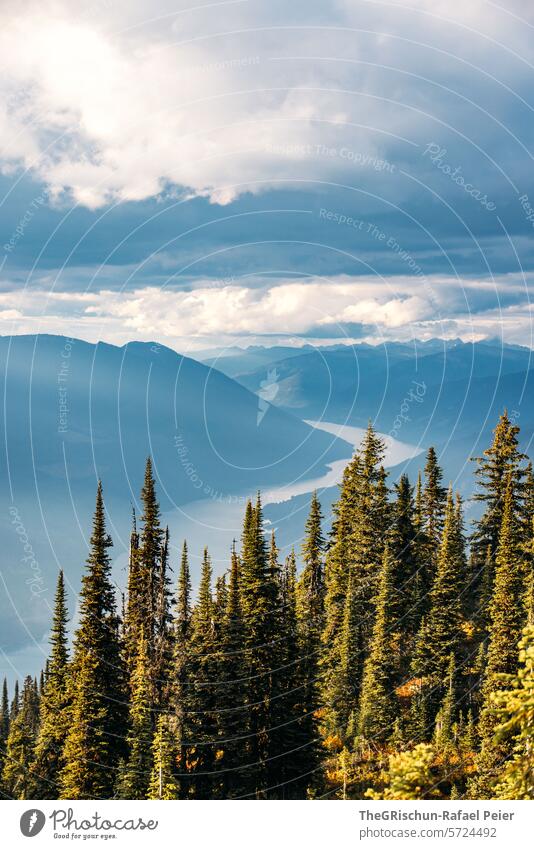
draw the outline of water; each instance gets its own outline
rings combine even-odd
[[[193,574],[198,576],[204,545],[209,549],[215,572],[222,572],[227,568],[230,548],[234,539],[240,540],[243,517],[248,495],[237,494],[222,501],[208,499],[190,503],[165,514],[164,522],[168,524],[175,549],[172,560],[176,563],[183,539],[187,539]],[[322,476],[305,480],[299,480],[262,492],[262,501],[264,505],[284,503],[296,496],[334,486],[341,481],[343,472],[353,453],[360,445],[365,433],[365,429],[336,423],[307,421],[310,426],[327,432],[353,446],[350,456],[333,462]],[[422,452],[422,448],[401,442],[383,434],[379,434],[386,442],[385,467],[391,467],[410,459]]]

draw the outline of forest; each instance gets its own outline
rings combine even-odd
[[[123,598],[111,580],[111,556],[102,485],[98,485],[89,551],[79,598],[79,621],[70,646],[69,609],[63,571],[58,575],[48,660],[39,680],[29,676],[10,693],[4,680],[0,712],[0,791],[4,799],[534,799],[534,580],[534,477],[529,459],[519,448],[519,428],[504,411],[495,428],[492,444],[473,463],[476,491],[466,510],[459,495],[445,485],[435,449],[429,448],[423,470],[413,485],[404,474],[392,485],[383,466],[385,444],[370,424],[361,446],[345,469],[329,535],[316,493],[311,498],[298,569],[295,551],[282,562],[274,533],[266,534],[260,495],[246,506],[241,539],[229,551],[227,573],[214,579],[208,550],[204,551],[198,591],[193,598],[187,543],[177,564],[170,563],[168,531],[163,527],[151,459],[147,459],[139,518],[133,515],[127,585]],[[475,503],[479,519],[467,523],[466,515]]]

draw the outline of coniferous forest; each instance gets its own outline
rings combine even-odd
[[[519,448],[519,429],[504,412],[495,428],[493,443],[473,462],[480,519],[468,522],[460,496],[445,485],[436,453],[431,447],[418,480],[389,483],[383,467],[384,444],[371,426],[343,476],[330,535],[326,537],[320,502],[312,496],[298,570],[295,552],[281,562],[275,537],[265,535],[260,496],[246,507],[241,539],[228,554],[228,572],[214,580],[208,550],[204,551],[199,589],[193,599],[186,542],[179,563],[169,563],[169,532],[162,526],[151,460],[147,460],[140,517],[133,517],[127,589],[122,602],[111,580],[111,553],[102,486],[98,486],[89,552],[79,598],[79,623],[71,646],[67,637],[69,614],[63,574],[58,575],[48,661],[39,681],[30,676],[10,694],[4,681],[0,713],[0,787],[4,798],[29,799],[530,799],[534,798],[534,627],[533,623],[534,481],[531,464]]]

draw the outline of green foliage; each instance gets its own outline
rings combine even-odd
[[[518,447],[517,430],[504,414],[479,468],[484,512],[467,553],[461,499],[443,490],[436,452],[431,448],[414,494],[405,475],[389,490],[383,465],[384,445],[371,426],[343,477],[329,544],[324,541],[320,504],[314,492],[303,538],[301,572],[293,551],[281,563],[274,532],[266,545],[261,500],[247,504],[240,552],[233,545],[228,573],[213,576],[209,553],[204,551],[199,589],[193,599],[187,545],[183,546],[172,620],[168,531],[162,528],[151,461],[147,462],[141,499],[143,508],[139,530],[134,515],[124,623],[117,614],[101,485],[98,489],[87,567],[82,582],[79,623],[69,661],[65,585],[60,572],[53,615],[50,656],[40,682],[27,677],[20,696],[17,682],[11,706],[5,684],[0,707],[1,793],[18,798],[131,799],[296,798],[323,796],[360,799],[477,798],[532,798],[534,542],[534,478]],[[521,643],[519,664],[515,647],[528,621]]]
[[[397,669],[396,654],[393,647],[394,637],[394,629],[398,621],[397,616],[396,589],[394,583],[396,564],[387,545],[384,552],[373,632],[368,656],[365,662],[362,681],[359,711],[359,735],[376,742],[383,742],[390,738],[397,711],[394,688]]]
[[[150,680],[150,666],[146,640],[142,632],[138,646],[136,664],[130,685],[131,697],[129,716],[129,728],[127,736],[128,754],[123,764],[117,794],[121,799],[145,799],[152,768],[152,751],[153,727],[151,705],[152,684]]]
[[[35,798],[50,799],[58,798],[57,777],[63,767],[63,750],[66,740],[69,722],[68,661],[67,626],[68,616],[63,572],[60,571],[57,584],[52,628],[50,640],[51,649],[46,675],[40,700],[39,730],[36,743],[34,762],[32,767],[33,783],[32,793]]]
[[[152,752],[152,759],[153,765],[147,795],[147,799],[170,800],[179,798],[179,785],[175,777],[175,757],[173,737],[168,718],[160,714],[153,741]]]
[[[419,744],[412,750],[391,755],[389,759],[389,769],[384,778],[384,788],[380,791],[368,790],[366,794],[369,798],[377,800],[402,800],[427,799],[439,797],[439,792],[436,786],[436,775],[433,769],[433,763],[435,759],[435,752],[431,745]]]
[[[27,799],[32,798],[33,783],[32,767],[39,717],[39,698],[36,682],[29,676],[25,679],[19,705],[14,716],[11,720],[7,740],[2,779],[2,783],[6,793],[10,797],[20,799]]]
[[[506,764],[499,778],[494,793],[494,798],[530,800],[534,799],[534,762],[532,756],[534,741],[534,627],[530,625],[524,629],[522,638],[519,643],[519,667],[516,675],[502,676],[501,681],[504,688],[492,694],[492,704],[497,724],[495,731],[495,738],[497,742],[511,738],[514,744],[513,756]]]
[[[119,619],[117,615],[114,591],[110,578],[111,566],[108,551],[112,544],[106,529],[102,488],[99,482],[86,572],[83,577],[80,601],[80,624],[75,636],[73,660],[70,669],[68,689],[71,703],[68,719],[69,726],[63,753],[64,764],[59,777],[62,798],[77,799],[112,798],[118,759],[124,753],[125,717],[124,707],[126,693],[119,632]]]

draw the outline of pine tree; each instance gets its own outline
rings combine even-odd
[[[476,523],[476,531],[473,537],[473,546],[485,559],[488,544],[494,557],[497,551],[504,509],[506,491],[511,485],[511,494],[514,511],[521,513],[525,492],[524,479],[526,472],[523,466],[526,457],[519,449],[518,436],[520,428],[512,424],[506,410],[501,416],[494,432],[494,437],[491,447],[484,452],[482,457],[475,458],[478,465],[475,471],[478,481],[479,491],[475,493],[474,499],[483,502],[485,506],[484,516]]]
[[[170,800],[179,798],[179,785],[175,777],[175,758],[172,732],[169,726],[169,719],[161,713],[158,720],[152,748],[152,760],[153,764],[148,791],[148,799]]]
[[[69,724],[68,710],[69,706],[69,697],[67,685],[68,677],[68,644],[67,629],[68,615],[63,572],[60,571],[57,584],[50,644],[51,648],[50,656],[47,662],[47,673],[40,702],[40,715],[39,730],[35,750],[35,758],[32,770],[34,785],[32,790],[34,798],[51,799],[58,798],[57,778],[63,766],[63,752]]]
[[[492,707],[495,692],[503,688],[502,675],[514,675],[517,663],[517,645],[526,619],[523,574],[520,558],[520,538],[517,513],[514,508],[514,478],[510,472],[504,500],[504,506],[496,558],[496,567],[493,594],[490,607],[490,621],[486,668],[482,688],[482,709],[479,724],[479,732],[481,739],[481,748],[477,761],[477,775],[471,783],[471,792],[478,798],[491,798],[493,785],[500,765],[505,758],[510,756],[511,746],[509,741],[495,742],[494,737],[496,721]]]
[[[336,637],[333,648],[337,662],[330,679],[330,687],[325,693],[327,706],[330,718],[329,729],[334,732],[343,740],[350,736],[348,731],[350,722],[356,714],[358,705],[359,683],[361,675],[361,639],[360,628],[361,624],[358,615],[358,603],[352,570],[349,576],[344,608],[342,627]]]
[[[472,540],[472,549],[475,568],[482,595],[480,606],[492,595],[495,572],[495,562],[503,518],[506,490],[511,487],[512,508],[522,525],[525,520],[525,500],[528,490],[525,480],[527,472],[523,465],[526,457],[519,449],[518,435],[519,427],[513,425],[505,409],[498,422],[491,447],[484,452],[482,457],[475,458],[477,465],[475,472],[478,483],[478,489],[473,499],[484,503],[485,509],[482,517],[476,524]],[[483,629],[488,623],[487,617],[480,618],[480,624]],[[483,630],[482,637],[488,633]]]
[[[395,664],[397,652],[393,649],[393,633],[398,620],[398,607],[394,582],[394,575],[398,568],[387,545],[384,551],[376,613],[369,653],[364,665],[359,710],[359,732],[363,737],[376,742],[385,742],[391,735],[397,709],[394,690],[396,673],[398,672],[398,660]]]
[[[419,744],[413,749],[409,751],[391,755],[389,761],[389,770],[385,777],[385,788],[381,791],[368,790],[365,795],[376,800],[409,800],[439,797],[439,792],[436,787],[436,774],[434,770],[435,751],[432,746],[425,744]]]
[[[16,679],[14,689],[14,695],[11,703],[10,710],[10,722],[14,720],[19,712],[20,706],[19,683]]]
[[[271,757],[269,777],[271,788],[269,798],[306,798],[309,789],[315,781],[319,754],[317,723],[314,712],[317,706],[310,698],[312,681],[308,678],[309,670],[308,658],[302,655],[302,645],[300,641],[297,614],[296,554],[292,550],[280,571],[279,580],[279,610],[277,630],[278,636],[274,645],[273,663],[275,667],[272,677],[272,706]]]
[[[214,776],[217,748],[217,706],[216,691],[218,676],[218,650],[214,624],[214,606],[211,587],[212,575],[211,561],[206,548],[203,558],[198,600],[192,614],[191,626],[189,676],[184,683],[187,693],[187,712],[183,744],[186,748],[185,768],[190,775],[189,788],[189,795],[202,799],[213,798]]]
[[[26,676],[21,696],[20,706],[16,714],[11,720],[7,741],[2,780],[3,787],[9,796],[16,799],[28,799],[32,797],[32,765],[34,757],[34,749],[39,719],[39,703],[37,687],[31,676]]]
[[[269,784],[268,762],[271,752],[270,729],[272,725],[271,716],[271,674],[273,667],[273,645],[276,637],[278,588],[267,555],[263,526],[263,518],[260,494],[254,507],[248,502],[245,514],[241,559],[241,600],[245,637],[244,642],[248,682],[247,695],[249,732],[247,750],[247,760],[250,765],[246,773],[246,795],[263,797]]]
[[[435,449],[430,447],[427,454],[425,469],[425,485],[423,493],[423,514],[426,534],[432,555],[438,549],[444,524],[445,508],[447,495],[447,491],[442,485],[442,471],[438,463]]]
[[[329,714],[326,724],[330,731],[338,724],[333,713],[334,695],[337,685],[336,677],[339,664],[339,637],[343,623],[347,593],[350,558],[349,540],[353,525],[361,463],[358,451],[351,462],[345,469],[341,486],[339,500],[333,506],[334,519],[332,528],[330,544],[325,565],[325,626],[322,637],[322,650],[320,658],[320,670],[321,698],[324,705],[333,707],[327,709]]]
[[[392,524],[390,537],[392,554],[397,564],[397,572],[393,578],[398,594],[398,604],[397,608],[399,623],[398,629],[403,634],[402,659],[405,666],[411,651],[413,640],[420,624],[424,590],[421,580],[421,572],[419,568],[416,517],[412,488],[407,475],[403,474],[394,488],[396,497],[392,512]]]
[[[0,791],[2,788],[2,783],[1,778],[4,766],[6,749],[9,732],[10,718],[8,690],[6,677],[3,679],[2,698],[0,706]]]
[[[440,708],[436,717],[434,736],[436,747],[438,751],[448,755],[453,747],[454,739],[454,730],[457,698],[456,683],[456,663],[454,653],[450,654],[449,667],[447,675],[448,683],[447,689]]]
[[[129,728],[127,736],[128,754],[121,771],[120,783],[117,789],[119,797],[125,799],[145,799],[151,775],[152,761],[153,724],[152,720],[151,703],[152,684],[150,680],[150,667],[146,640],[142,632],[138,648],[136,665],[132,678],[130,689],[132,694],[129,713]]]
[[[61,798],[88,799],[112,798],[117,763],[124,750],[125,716],[125,692],[118,619],[113,587],[110,578],[111,565],[108,550],[112,544],[106,528],[102,487],[99,482],[86,572],[83,578],[80,602],[80,624],[76,633],[70,677],[70,695],[72,706],[69,712],[69,728],[63,753],[64,765],[60,775]]]
[[[516,675],[505,676],[500,680],[504,688],[494,693],[492,699],[492,705],[498,725],[495,730],[495,738],[497,743],[511,738],[513,742],[513,755],[499,775],[494,795],[497,799],[526,800],[534,800],[534,764],[532,756],[534,741],[534,627],[530,625],[524,629],[519,646],[519,667]]]
[[[375,602],[385,541],[390,529],[390,510],[385,472],[382,466],[385,449],[384,443],[369,423],[362,445],[346,471],[334,526],[334,542],[327,558],[326,579],[327,589],[325,601],[326,626],[323,633],[322,680],[322,697],[326,707],[325,728],[327,732],[346,733],[346,725],[356,706],[362,669],[362,653],[367,650],[371,636]],[[348,661],[348,654],[352,655],[349,679],[348,668],[339,675]],[[356,630],[352,635],[347,632],[349,621]],[[351,593],[349,598],[348,589],[349,573]]]
[[[184,740],[193,739],[194,731],[192,727],[194,718],[192,713],[195,704],[190,680],[192,676],[192,666],[190,640],[192,611],[191,600],[192,593],[187,544],[184,540],[178,582],[177,599],[174,612],[173,629],[174,656],[173,661],[172,686],[170,690],[170,702],[174,717],[173,723],[176,739],[177,761],[181,774],[179,781],[180,789],[180,798],[186,798],[191,788],[190,782],[186,776],[187,766],[187,747]]]
[[[299,673],[302,683],[302,709],[309,725],[309,737],[313,740],[317,735],[313,716],[320,706],[319,680],[321,639],[325,624],[325,594],[324,559],[325,542],[322,531],[322,518],[321,508],[316,492],[313,492],[302,551],[304,567],[296,585],[296,610],[298,634],[298,644],[300,656]],[[308,764],[311,770],[316,766],[313,757]]]
[[[432,688],[436,688],[433,699],[434,703],[441,694],[446,677],[451,652],[457,652],[461,643],[463,619],[461,597],[464,586],[464,561],[463,548],[459,518],[450,488],[448,496],[444,524],[437,559],[435,580],[430,594],[430,609],[422,624],[418,637],[413,666],[413,670],[416,675],[426,676],[427,682]]]
[[[222,798],[236,798],[245,790],[241,773],[243,766],[243,751],[246,745],[247,719],[247,709],[246,705],[247,691],[246,672],[243,653],[244,633],[240,594],[240,564],[234,541],[232,546],[230,572],[226,602],[226,608],[221,638],[221,653],[219,671],[218,706],[218,721],[219,745],[223,755],[219,762],[220,770],[221,794]]]

